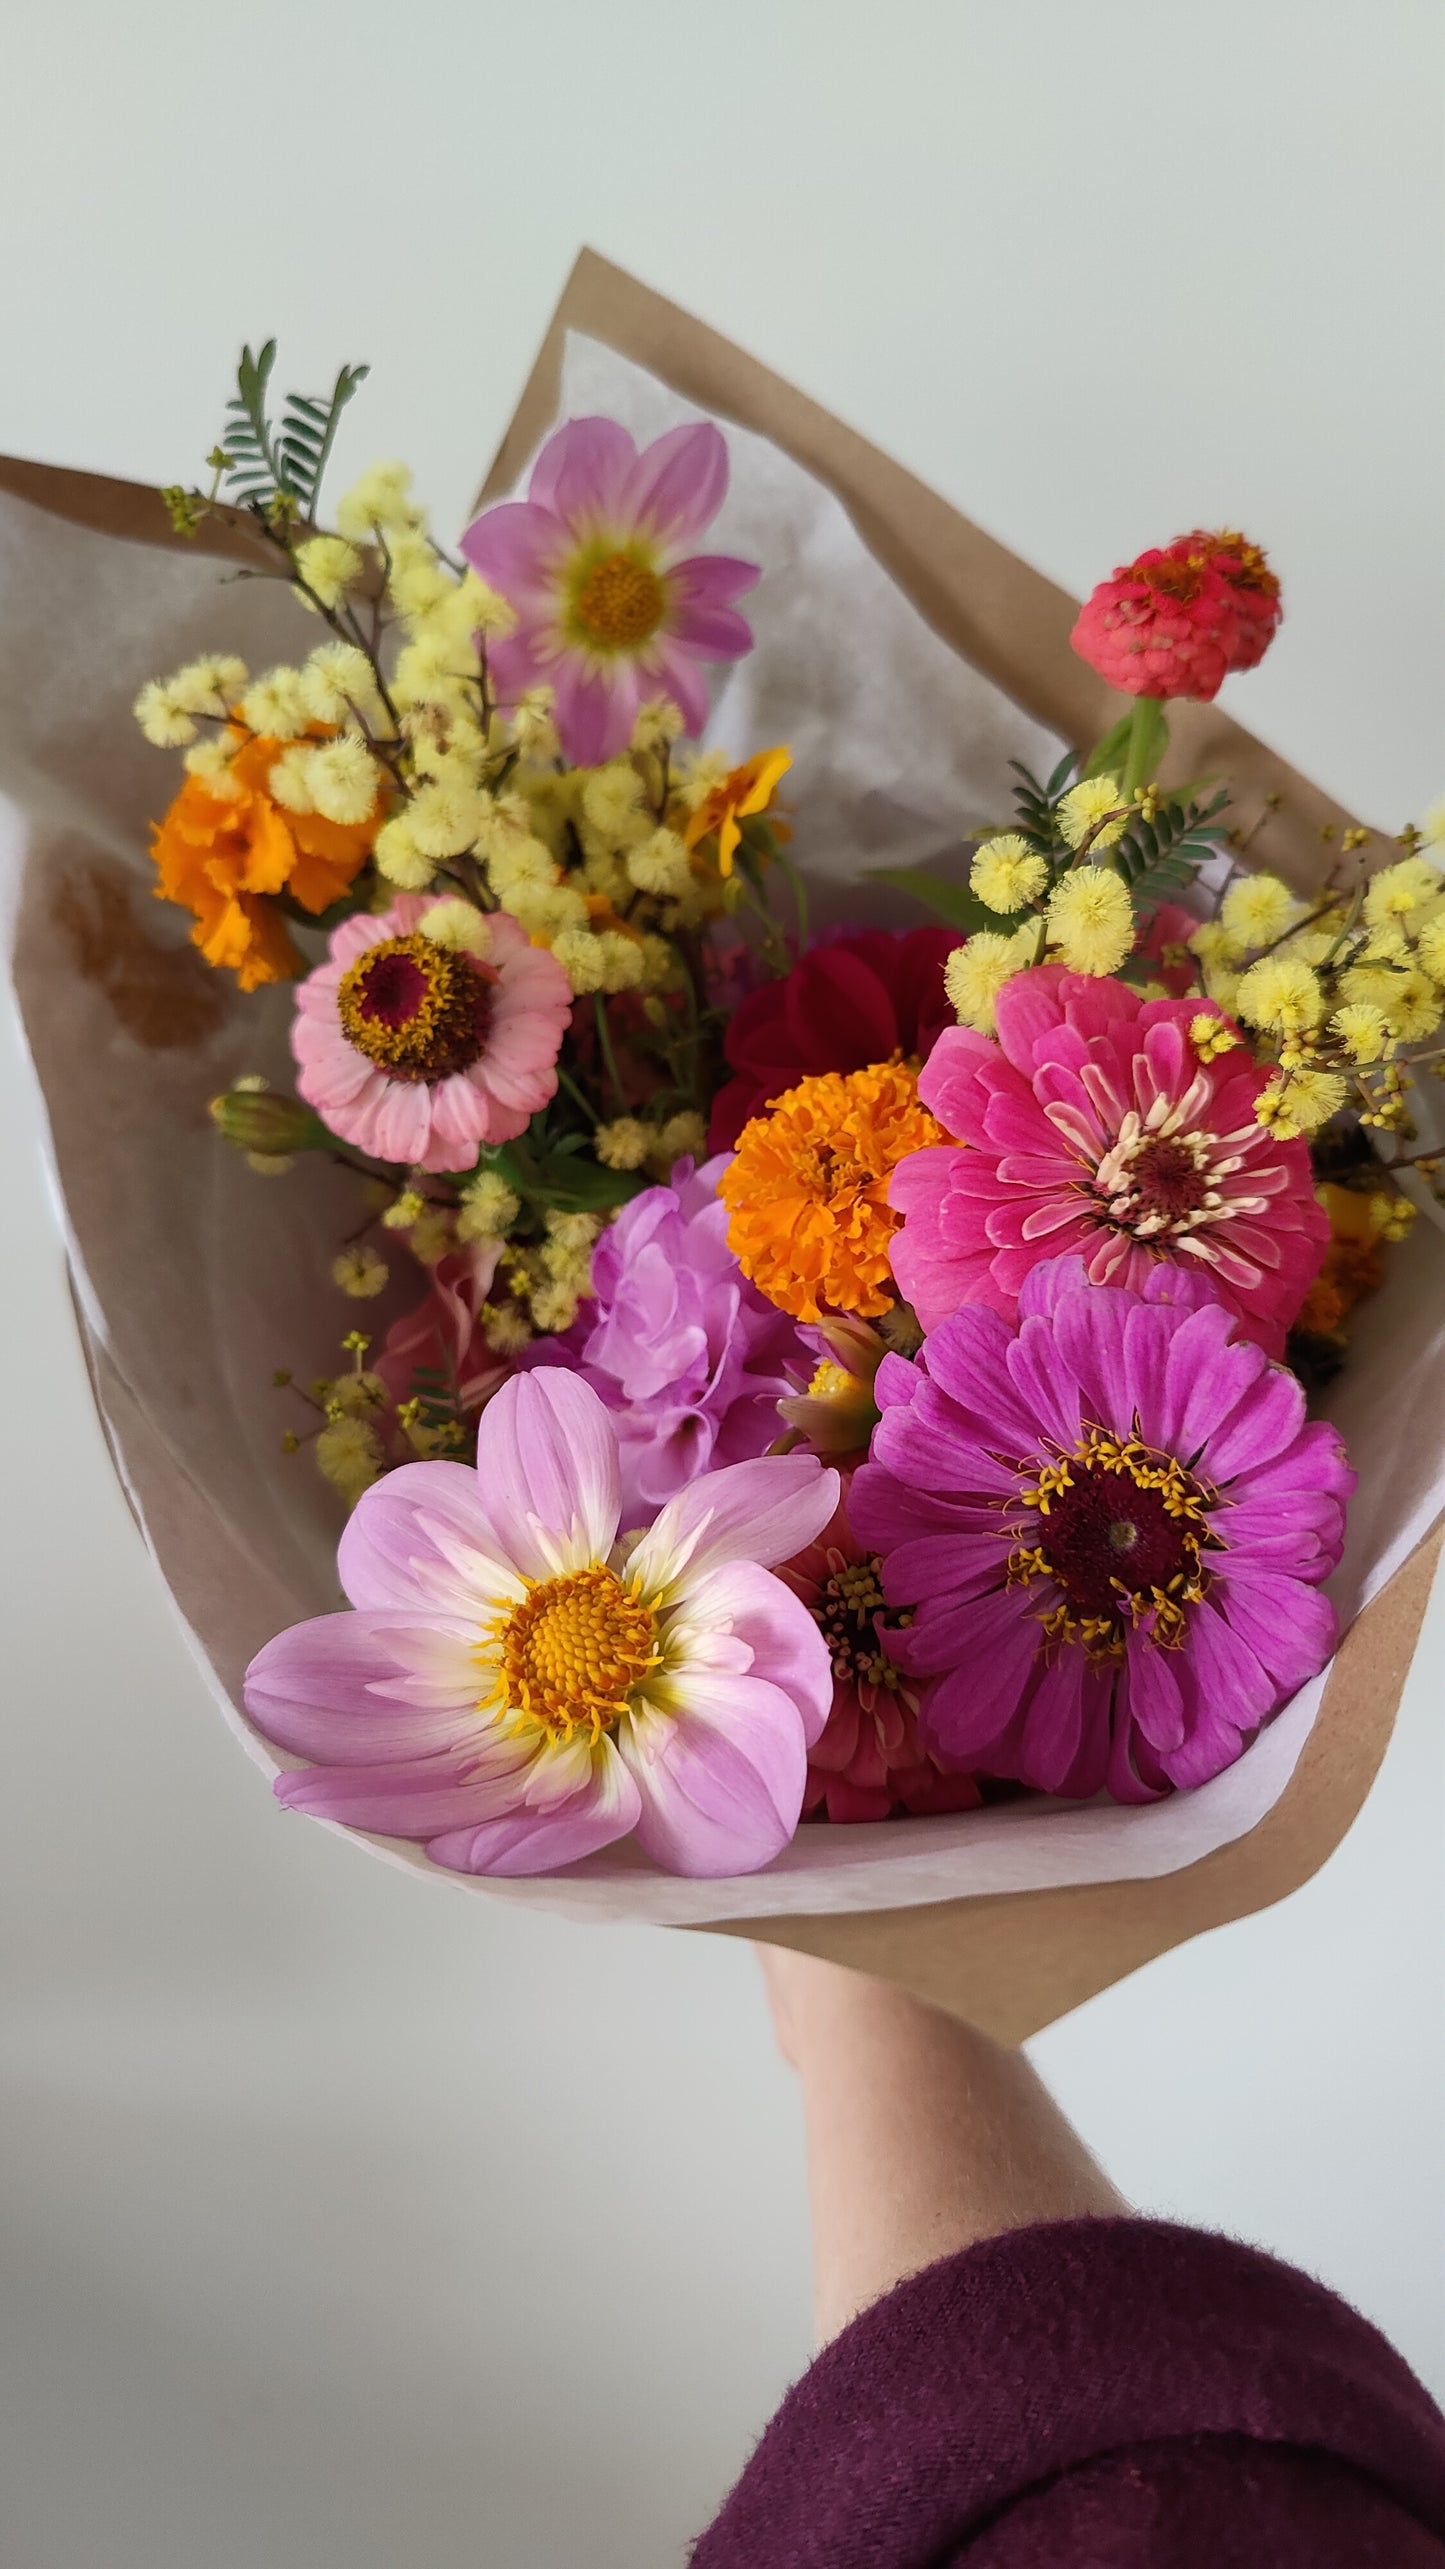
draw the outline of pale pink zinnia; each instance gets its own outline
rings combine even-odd
[[[339,1574],[355,1611],[318,1618],[278,1635],[250,1665],[244,1700],[264,1736],[313,1763],[276,1779],[284,1804],[356,1828],[423,1842],[437,1864],[471,1873],[534,1874],[576,1861],[628,1835],[660,1866],[691,1876],[752,1872],[790,1842],[801,1811],[809,1746],[823,1728],[832,1689],[827,1650],[812,1616],[769,1568],[815,1537],[836,1506],[838,1475],[803,1456],[758,1458],[698,1478],[662,1510],[648,1532],[622,1537],[617,1431],[598,1396],[574,1375],[554,1369],[513,1377],[482,1412],[475,1469],[438,1460],[400,1467],[365,1491],[340,1541]]]
[[[346,919],[331,936],[328,959],[298,987],[291,1037],[300,1093],[335,1134],[378,1159],[434,1171],[471,1169],[481,1145],[514,1139],[556,1091],[555,1064],[572,1007],[571,983],[550,952],[533,945],[504,912],[485,918],[486,953],[475,954],[436,943],[419,930],[428,900],[404,894],[385,912]]]
[[[1276,1355],[1329,1246],[1328,1222],[1315,1197],[1308,1145],[1259,1124],[1254,1104],[1268,1077],[1241,1040],[1220,1052],[1190,1033],[1202,1017],[1232,1033],[1212,1002],[1186,998],[1146,1001],[1121,982],[1046,966],[1015,976],[997,998],[997,1042],[960,1027],[943,1032],[919,1078],[919,1097],[963,1147],[936,1146],[905,1158],[894,1171],[889,1199],[906,1217],[891,1251],[894,1274],[926,1329],[972,1300],[1011,1315],[1026,1278],[1038,1261],[1077,1251],[1093,1281],[1139,1288],[1161,1262],[1204,1274],[1217,1297],[1270,1354]]]
[[[540,683],[555,688],[557,726],[565,753],[578,765],[607,760],[626,749],[641,704],[664,695],[675,702],[690,733],[702,731],[709,707],[701,663],[735,660],[752,647],[752,631],[732,603],[757,582],[758,566],[736,558],[690,551],[721,507],[728,483],[727,445],[717,427],[705,421],[672,429],[639,453],[629,432],[608,418],[570,420],[543,447],[533,468],[526,501],[498,503],[475,520],[462,539],[462,550],[479,574],[509,601],[520,619],[515,633],[489,647],[490,671],[504,705]]]
[[[1300,1383],[1245,1339],[1199,1277],[1156,1267],[1139,1293],[1090,1283],[1078,1258],[1037,1265],[1023,1281],[1017,1326],[978,1304],[958,1312],[930,1335],[915,1363],[886,1356],[875,1387],[883,1416],[849,1493],[856,1536],[883,1557],[882,1588],[893,1615],[907,1617],[891,1648],[924,1689],[919,1725],[925,1743],[942,1761],[1063,1795],[1137,1801],[1204,1782],[1232,1763],[1251,1734],[1327,1662],[1336,1618],[1320,1587],[1338,1563],[1352,1475],[1333,1427],[1307,1423]]]

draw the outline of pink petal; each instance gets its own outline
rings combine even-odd
[[[792,1840],[801,1812],[807,1762],[803,1725],[795,1702],[779,1688],[756,1677],[716,1676],[690,1671],[679,1684],[679,1710],[641,1725],[624,1724],[618,1742],[642,1797],[636,1839],[645,1852],[668,1869],[697,1879],[751,1872],[772,1859]]]
[[[1152,1747],[1161,1752],[1176,1750],[1183,1741],[1185,1729],[1183,1700],[1177,1670],[1171,1655],[1156,1646],[1143,1631],[1134,1630],[1127,1639],[1128,1712]]]
[[[589,416],[569,421],[545,443],[534,464],[529,485],[529,500],[563,519],[572,529],[587,533],[628,531],[634,521],[630,487],[639,462],[634,441],[625,428],[606,416]]]
[[[461,540],[461,552],[480,576],[524,614],[550,613],[569,548],[566,531],[547,509],[525,502],[506,502],[487,510],[468,527]]]
[[[1233,1632],[1254,1652],[1276,1683],[1281,1699],[1293,1693],[1324,1667],[1337,1643],[1337,1619],[1333,1607],[1321,1591],[1273,1570],[1231,1558],[1212,1592]]]
[[[641,699],[637,662],[620,653],[603,662],[590,661],[577,652],[569,650],[558,659],[553,674],[556,691],[556,719],[562,746],[575,765],[597,765],[621,753],[628,744]]]
[[[506,1381],[483,1413],[478,1429],[477,1484],[485,1519],[500,1532],[508,1554],[528,1578],[542,1579],[607,1558],[618,1529],[620,1510],[617,1440],[611,1418],[596,1392],[577,1375],[561,1367],[539,1367]]]
[[[275,1636],[251,1662],[245,1677],[245,1703],[258,1728],[276,1745],[310,1759],[345,1765],[429,1757],[465,1746],[477,1737],[476,1689],[468,1626],[459,1620],[445,1632],[419,1633],[417,1614],[339,1613],[306,1621]]]
[[[351,1827],[411,1839],[427,1839],[437,1831],[474,1825],[511,1800],[516,1792],[515,1771],[509,1767],[495,1774],[473,1760],[452,1757],[371,1767],[315,1766],[278,1776],[273,1789],[282,1805]]]
[[[666,1505],[630,1557],[629,1571],[642,1578],[647,1589],[684,1596],[713,1571],[748,1560],[766,1569],[802,1550],[822,1532],[839,1501],[839,1475],[810,1456],[791,1455],[746,1461],[700,1476]],[[496,1401],[484,1416],[483,1433],[496,1407]]]
[[[984,1753],[1017,1713],[1041,1646],[1041,1630],[1032,1604],[1020,1589],[1010,1589],[983,1598],[968,1608],[970,1652],[967,1662],[944,1677],[925,1695],[920,1723],[930,1744],[936,1743],[943,1757],[960,1768],[987,1761]],[[926,1614],[910,1629],[924,1640],[927,1626]]]
[[[664,632],[684,649],[709,659],[724,660],[741,657],[753,648],[753,631],[746,619],[727,606],[674,603],[669,609]]]
[[[624,487],[628,522],[647,529],[661,544],[672,546],[693,540],[712,522],[727,492],[729,468],[726,442],[715,423],[707,421],[681,425],[656,438],[637,458]]]
[[[475,1470],[457,1462],[434,1460],[400,1465],[363,1492],[339,1540],[338,1569],[344,1591],[357,1609],[423,1610],[470,1620],[473,1629],[491,1599],[517,1589],[517,1568],[510,1550],[500,1548],[482,1501]]]
[[[1083,1737],[1087,1657],[1080,1647],[1066,1647],[1053,1659],[1040,1661],[1013,1744],[1016,1753],[1008,1761],[1017,1767],[1020,1778],[1034,1789],[1057,1794],[1069,1789],[1086,1748]]]
[[[706,683],[696,660],[685,646],[671,644],[665,632],[656,639],[648,665],[648,682],[643,692],[648,696],[660,694],[670,697],[683,715],[685,728],[691,737],[700,734],[709,719],[710,703]]]
[[[833,1703],[833,1674],[827,1646],[811,1613],[780,1577],[752,1562],[737,1562],[715,1572],[689,1591],[685,1611],[689,1632],[721,1627],[751,1654],[751,1671],[787,1693],[798,1710],[809,1747],[821,1736]]]
[[[760,566],[737,557],[704,554],[671,564],[667,573],[668,588],[673,598],[692,606],[729,605],[755,586],[760,576]]]
[[[628,1834],[637,1823],[641,1806],[637,1788],[611,1741],[604,1738],[593,1753],[590,1779],[583,1790],[560,1802],[519,1806],[474,1828],[458,1827],[430,1839],[426,1850],[435,1863],[456,1871],[512,1877],[546,1872],[583,1859]]]

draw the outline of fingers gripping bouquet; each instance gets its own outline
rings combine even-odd
[[[1235,535],[1195,532],[1117,572],[1083,608],[1074,646],[1133,701],[1095,751],[1019,781],[1014,814],[977,828],[968,882],[907,873],[939,924],[813,934],[778,795],[791,757],[773,745],[735,763],[702,748],[708,667],[746,654],[756,565],[702,549],[728,486],[725,440],[704,422],[638,445],[609,419],[572,419],[541,448],[525,497],[487,509],[445,554],[397,465],[377,466],[323,519],[320,483],[350,370],[331,401],[267,414],[271,350],[247,359],[210,488],[166,495],[183,530],[220,509],[248,528],[314,621],[309,653],[256,676],[221,654],[144,689],[136,711],[149,738],[185,749],[186,780],[154,839],[159,893],[190,908],[201,953],[247,987],[292,980],[295,1095],[243,1080],[212,1105],[220,1131],[269,1176],[325,1155],[354,1173],[356,1220],[317,1289],[377,1305],[334,1378],[281,1392],[310,1411],[287,1428],[351,1507],[337,1564],[349,1608],[278,1633],[249,1670],[250,1717],[287,1760],[279,1798],[330,1821],[417,1842],[444,1868],[536,1874],[629,1839],[656,1866],[716,1878],[768,1865],[801,1826],[956,1812],[1023,1792],[1144,1803],[1215,1777],[1327,1659],[1350,1471],[1334,1428],[1306,1418],[1306,1390],[1348,1359],[1345,1323],[1435,1163],[1410,1145],[1409,1080],[1445,1014],[1445,887],[1417,835],[1374,871],[1353,832],[1314,904],[1243,867],[1225,790],[1160,787],[1170,697],[1206,699],[1269,646],[1281,603],[1264,555]]]

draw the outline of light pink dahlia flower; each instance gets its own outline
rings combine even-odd
[[[936,1146],[903,1159],[893,1174],[889,1199],[906,1217],[891,1249],[895,1278],[928,1330],[965,1302],[980,1301],[1011,1315],[1030,1270],[1041,1260],[1078,1251],[1092,1281],[1140,1288],[1161,1262],[1194,1269],[1270,1355],[1277,1355],[1329,1244],[1328,1221],[1315,1199],[1308,1145],[1258,1124],[1253,1107],[1268,1078],[1242,1042],[1203,1060],[1189,1029],[1203,1015],[1220,1018],[1212,1003],[1190,998],[1146,1001],[1123,983],[1046,966],[1016,976],[997,998],[997,1042],[965,1029],[945,1030],[919,1078],[919,1098],[965,1147]]]
[[[1017,1326],[979,1305],[958,1312],[932,1333],[915,1363],[886,1356],[875,1389],[883,1416],[848,1496],[854,1534],[881,1556],[888,1607],[911,1618],[890,1644],[902,1666],[923,1684],[920,1736],[942,1761],[1063,1795],[1137,1801],[1206,1781],[1234,1761],[1249,1735],[1326,1663],[1335,1639],[1335,1614],[1319,1588],[1338,1563],[1352,1475],[1333,1427],[1307,1423],[1301,1385],[1245,1339],[1199,1278],[1157,1267],[1138,1293],[1090,1284],[1081,1260],[1036,1265],[1022,1285]]]
[[[282,1803],[354,1827],[424,1842],[437,1864],[472,1873],[532,1874],[570,1863],[629,1835],[662,1867],[695,1877],[750,1872],[776,1856],[795,1834],[811,1745],[824,1727],[833,1689],[827,1649],[808,1609],[768,1569],[816,1537],[837,1504],[838,1475],[801,1456],[756,1459],[699,1478],[663,1509],[648,1532],[621,1540],[617,1430],[596,1393],[569,1372],[538,1370],[505,1383],[481,1416],[476,1470],[441,1460],[400,1467],[365,1491],[341,1539],[338,1569],[355,1610],[302,1623],[268,1643],[246,1673],[246,1707],[270,1741],[313,1762],[276,1780]]]
[[[702,730],[709,706],[700,663],[737,659],[753,645],[751,629],[732,604],[757,582],[758,566],[738,559],[689,551],[722,505],[728,482],[727,448],[718,427],[704,421],[670,430],[639,453],[628,431],[605,417],[571,420],[545,444],[533,468],[527,500],[497,504],[475,520],[462,538],[462,550],[479,574],[508,600],[520,619],[514,634],[489,648],[490,669],[504,705],[541,682],[554,686],[561,745],[575,763],[592,765],[626,749],[641,703],[662,695],[675,701],[691,734]]]
[[[428,900],[405,894],[384,913],[349,917],[331,935],[328,959],[298,987],[291,1037],[300,1093],[336,1135],[379,1159],[435,1171],[471,1169],[481,1144],[514,1139],[556,1091],[555,1063],[572,1008],[571,983],[550,952],[534,946],[504,912],[487,916],[488,948],[484,957],[442,946],[419,933]]]

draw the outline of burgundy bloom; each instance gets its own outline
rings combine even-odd
[[[868,929],[813,948],[784,978],[770,982],[744,999],[729,1023],[724,1050],[735,1075],[721,1088],[712,1108],[710,1147],[715,1151],[733,1148],[746,1122],[805,1077],[832,1071],[846,1073],[888,1061],[895,1053],[926,1058],[940,1030],[957,1022],[943,985],[943,964],[961,941],[955,930],[926,926],[904,933]]]
[[[899,1663],[923,1684],[920,1738],[941,1760],[1066,1796],[1138,1801],[1204,1782],[1236,1760],[1247,1738],[1324,1665],[1335,1643],[1335,1614],[1319,1589],[1338,1562],[1352,1475],[1333,1427],[1307,1424],[1301,1386],[1246,1339],[1199,1279],[1161,1266],[1138,1293],[1089,1283],[1082,1260],[1066,1258],[1035,1267],[1022,1286],[1017,1325],[976,1304],[936,1328],[914,1363],[887,1356],[876,1383],[882,1418],[849,1495],[854,1533],[881,1556],[888,1607],[913,1616],[892,1642]]]
[[[891,1637],[880,1624],[884,1603],[879,1560],[860,1546],[850,1529],[842,1499],[832,1519],[813,1543],[776,1572],[808,1608],[827,1643],[833,1671],[832,1703],[822,1735],[811,1743],[803,1810],[841,1824],[877,1821],[902,1813],[921,1815],[976,1807],[982,1797],[971,1776],[942,1772],[923,1746],[918,1733],[919,1690],[891,1657]]]
[[[1191,1265],[1269,1354],[1276,1355],[1328,1247],[1329,1224],[1315,1197],[1308,1145],[1257,1123],[1254,1104],[1268,1077],[1242,1043],[1202,1060],[1189,1029],[1204,1014],[1225,1021],[1213,1003],[1190,998],[1148,1001],[1119,981],[1043,966],[1014,977],[998,995],[998,1041],[958,1027],[942,1033],[919,1081],[919,1097],[965,1148],[938,1146],[909,1155],[894,1171],[889,1199],[906,1217],[892,1248],[894,1275],[927,1330],[965,1302],[981,1301],[1011,1315],[1030,1270],[1041,1260],[1078,1251],[1092,1281],[1141,1288],[1158,1263]]]

